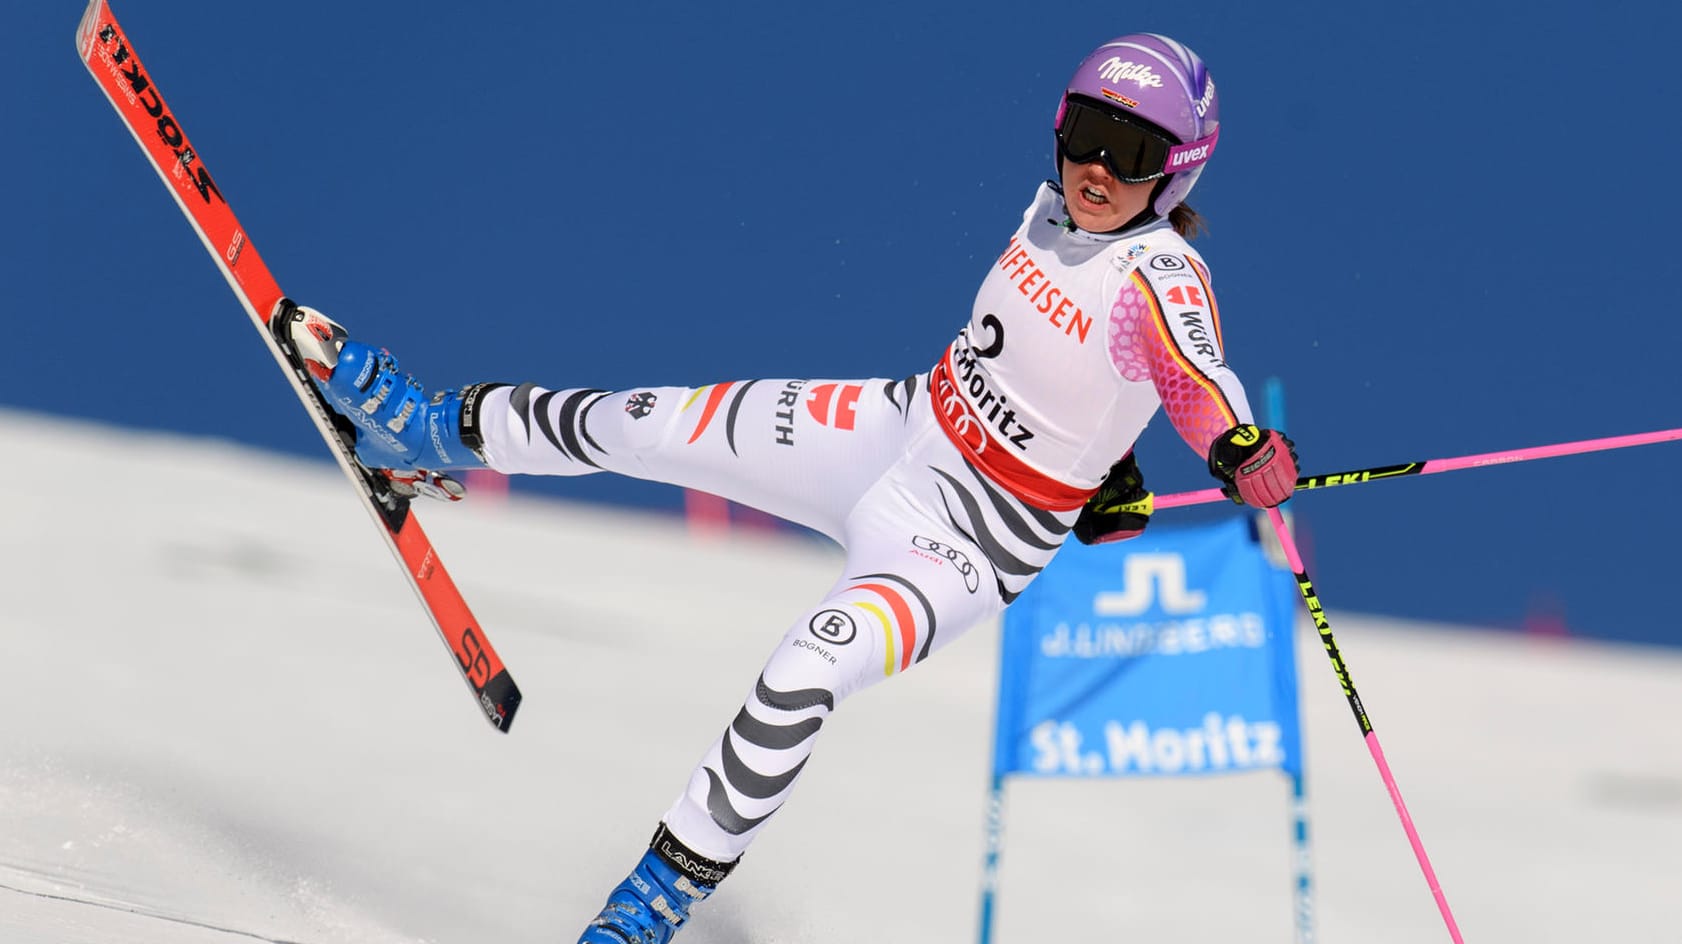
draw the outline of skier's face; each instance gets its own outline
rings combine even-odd
[[[1145,209],[1156,181],[1126,183],[1116,180],[1102,160],[1078,163],[1063,159],[1061,176],[1067,209],[1075,225],[1088,232],[1103,233],[1117,229]]]

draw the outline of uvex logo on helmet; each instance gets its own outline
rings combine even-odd
[[[1195,112],[1200,119],[1206,116],[1209,108],[1215,97],[1215,85],[1212,78],[1206,78],[1205,89],[1202,95],[1195,103]]]
[[[1212,145],[1205,144],[1201,146],[1184,150],[1176,150],[1171,153],[1168,159],[1166,169],[1170,173],[1182,167],[1200,162],[1206,159],[1209,155]]]

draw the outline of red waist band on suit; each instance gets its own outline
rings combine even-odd
[[[1061,512],[1080,508],[1097,489],[1072,486],[1042,473],[1008,451],[1012,446],[991,435],[986,424],[971,408],[951,374],[949,350],[930,373],[929,390],[933,411],[946,435],[965,457],[990,480],[1023,502],[1044,510]]]

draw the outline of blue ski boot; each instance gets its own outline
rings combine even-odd
[[[578,944],[667,944],[688,918],[691,907],[711,894],[718,884],[734,867],[737,862],[721,863],[698,855],[673,837],[662,822],[651,841],[650,846],[627,878],[611,892],[603,909],[585,930]]]
[[[446,471],[485,468],[475,421],[480,397],[503,384],[477,384],[461,390],[443,390],[429,397],[417,379],[403,372],[390,352],[350,340],[342,327],[315,309],[291,304],[276,330],[288,352],[307,372],[330,407],[354,428],[353,448],[359,461],[370,470],[383,470],[393,491],[405,498],[420,494],[457,501],[465,491]]]

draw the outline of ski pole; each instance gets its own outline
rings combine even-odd
[[[1509,451],[1418,461],[1336,473],[1302,476],[1296,483],[1297,490],[1310,490],[1413,475],[1425,475],[1471,468],[1637,446],[1682,439],[1682,428],[1556,444]],[[1153,507],[1158,509],[1224,501],[1229,500],[1218,487],[1156,496]]]
[[[1267,509],[1267,514],[1294,575],[1306,607],[1313,621],[1346,697],[1391,798],[1424,876],[1455,944],[1463,944],[1463,939],[1399,789],[1334,638],[1331,627],[1307,573],[1289,530],[1279,509],[1275,507]]]

